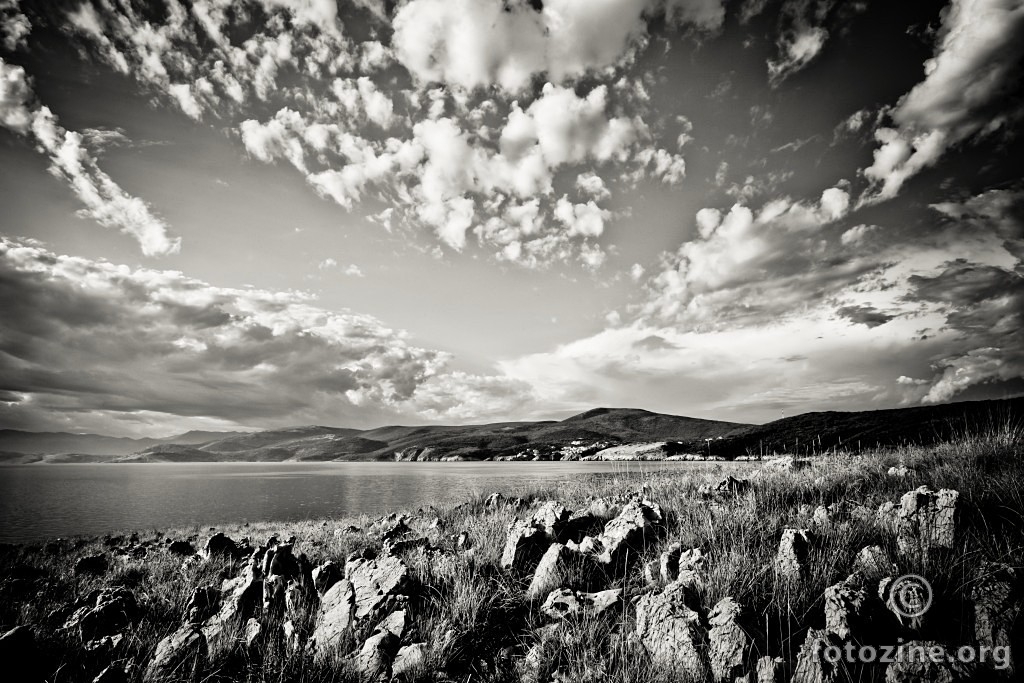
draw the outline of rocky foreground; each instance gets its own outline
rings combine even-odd
[[[768,463],[750,478],[689,481],[667,478],[628,491],[597,496],[574,491],[564,500],[534,495],[511,498],[497,493],[448,511],[430,510],[349,524],[324,522],[288,538],[233,538],[219,531],[205,538],[131,535],[96,543],[55,541],[42,548],[7,548],[3,565],[2,620],[12,627],[0,637],[0,657],[27,672],[23,680],[143,681],[276,680],[454,681],[459,680],[585,681],[630,680],[811,683],[850,680],[919,681],[1016,680],[1012,657],[962,663],[945,657],[961,646],[1007,649],[1021,641],[1021,536],[1008,537],[974,487],[1007,481],[1021,459],[1016,451],[980,479],[973,460],[936,453],[858,461],[781,459]],[[938,659],[834,663],[822,654],[827,647],[849,644],[901,651],[923,646],[943,652]],[[930,610],[910,615],[899,578],[907,573],[927,576],[936,593]],[[1018,483],[998,494],[1007,523],[1021,523]],[[937,478],[959,475],[966,491],[917,483],[935,463]],[[45,615],[31,604],[56,604]],[[978,538],[985,529],[1003,538]]]

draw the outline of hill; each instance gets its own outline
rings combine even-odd
[[[113,437],[87,433],[49,432],[34,432],[18,430],[4,429],[0,431],[0,451],[10,452],[22,455],[33,454],[69,454],[107,456],[129,455],[159,444],[181,444],[194,445],[225,438],[230,435],[242,435],[242,432],[217,432],[193,431],[160,439],[146,438]]]

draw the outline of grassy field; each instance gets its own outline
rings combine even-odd
[[[958,645],[971,643],[970,593],[986,563],[995,562],[1016,568],[1018,578],[1024,565],[1024,445],[1019,427],[1010,425],[979,435],[962,436],[936,446],[816,457],[812,467],[796,472],[760,472],[746,492],[709,501],[697,492],[701,485],[738,471],[749,477],[754,468],[726,463],[691,474],[681,472],[625,475],[611,482],[584,478],[549,489],[502,491],[531,502],[523,511],[510,506],[485,507],[483,494],[456,508],[424,511],[417,517],[424,527],[436,517],[438,526],[425,532],[439,552],[410,549],[403,557],[411,571],[408,608],[414,620],[402,643],[426,642],[426,663],[408,675],[407,681],[520,681],[528,652],[532,666],[527,677],[548,681],[678,681],[678,673],[658,668],[631,634],[635,629],[631,598],[660,588],[649,584],[642,569],[672,543],[702,550],[706,558],[696,599],[702,617],[720,599],[731,595],[750,613],[751,661],[762,655],[778,656],[791,668],[808,630],[824,626],[823,591],[849,576],[857,553],[867,545],[880,545],[899,566],[897,572],[924,575],[936,590],[935,606],[914,638]],[[81,557],[106,552],[126,539],[77,539],[35,546],[8,546],[0,550],[0,625],[4,631],[21,624],[31,627],[36,645],[22,651],[28,677],[19,680],[90,681],[110,663],[120,663],[131,681],[140,681],[158,642],[180,626],[188,599],[197,586],[216,585],[238,574],[240,563],[224,560],[188,562],[163,550],[168,539],[192,539],[199,547],[212,530],[193,528],[138,533],[141,541],[152,541],[147,557],[112,561],[110,570],[98,576],[75,575],[73,568]],[[634,492],[659,504],[665,512],[665,525],[621,572],[607,572],[604,587],[625,589],[622,606],[600,617],[567,623],[552,636],[548,620],[524,593],[530,577],[512,575],[498,565],[509,525],[547,499],[559,500],[569,509],[587,508],[595,497],[615,497]],[[875,509],[922,485],[960,491],[957,542],[951,551],[900,559],[893,530],[874,516]],[[277,638],[266,638],[253,648],[237,642],[211,650],[208,661],[185,681],[340,681],[356,679],[343,667],[318,665]],[[315,564],[328,559],[342,565],[351,552],[382,546],[369,518],[277,524],[271,522],[216,529],[256,547],[272,535],[296,537],[295,553],[305,553]],[[87,650],[77,632],[61,628],[77,604],[97,589],[119,586],[134,592],[141,609],[118,643]],[[810,526],[809,510],[846,500],[870,511],[816,532],[803,579],[783,581],[772,568],[783,528]],[[884,680],[885,667],[867,666],[838,672],[836,680]],[[466,531],[472,550],[457,550],[455,537]],[[889,469],[902,464],[912,470],[907,476],[890,476]],[[999,672],[976,673],[977,680],[995,680]],[[363,530],[356,533],[335,533],[350,524]],[[315,609],[299,627],[312,627]],[[355,631],[352,646],[369,631]]]

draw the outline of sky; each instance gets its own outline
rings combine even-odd
[[[308,424],[360,427],[563,418],[597,406],[630,407],[705,418],[757,423],[817,410],[868,410],[1024,394],[1024,90],[1024,0],[960,0],[909,3],[823,0],[85,0],[0,2],[0,428],[139,436]]]

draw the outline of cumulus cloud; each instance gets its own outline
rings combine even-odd
[[[395,14],[393,44],[398,61],[421,82],[442,82],[468,89],[496,85],[510,92],[521,92],[540,74],[557,83],[629,61],[631,47],[646,36],[647,17],[663,12],[671,23],[712,31],[720,26],[724,17],[723,3],[718,0],[638,0],[624,3],[617,0],[548,0],[541,5],[523,0],[412,0],[402,5]]]
[[[445,372],[448,354],[414,346],[405,333],[389,329],[373,317],[347,311],[333,312],[319,308],[303,293],[218,287],[175,272],[131,268],[106,262],[56,254],[33,242],[15,242],[5,238],[0,241],[0,277],[6,283],[0,294],[7,324],[0,333],[0,373],[3,391],[24,397],[2,408],[6,424],[35,424],[61,416],[71,419],[102,410],[115,421],[130,420],[139,410],[166,417],[216,419],[240,424],[281,425],[314,421],[364,423],[427,411],[467,420],[493,408],[527,400],[525,387],[500,375],[484,376]]]
[[[780,31],[777,43],[779,54],[778,58],[768,60],[769,83],[775,88],[791,75],[804,68],[820,54],[830,34],[823,25],[835,0],[787,0],[782,6],[780,20]],[[749,2],[743,10],[744,21],[763,9],[763,3],[758,7],[754,7]]]
[[[51,173],[65,181],[85,207],[80,213],[106,227],[113,227],[136,239],[145,255],[156,256],[177,252],[180,248],[180,239],[169,237],[166,223],[152,213],[145,201],[128,194],[101,169],[85,146],[82,134],[64,129],[46,106],[35,107],[32,103],[33,95],[24,70],[0,59],[0,124],[22,135],[30,136],[39,149],[49,157]]]
[[[0,0],[0,45],[10,53],[26,46],[28,36],[32,29],[31,23],[26,15],[21,11],[20,0]]]
[[[948,148],[976,134],[992,131],[1004,124],[1004,118],[991,110],[1016,78],[1024,48],[1024,5],[1014,0],[953,0],[944,15],[935,56],[925,62],[925,79],[903,96],[890,114],[894,126],[876,129],[875,136],[880,145],[875,151],[873,164],[862,171],[872,185],[861,199],[861,203],[873,203],[895,197],[906,181],[938,160]]]

